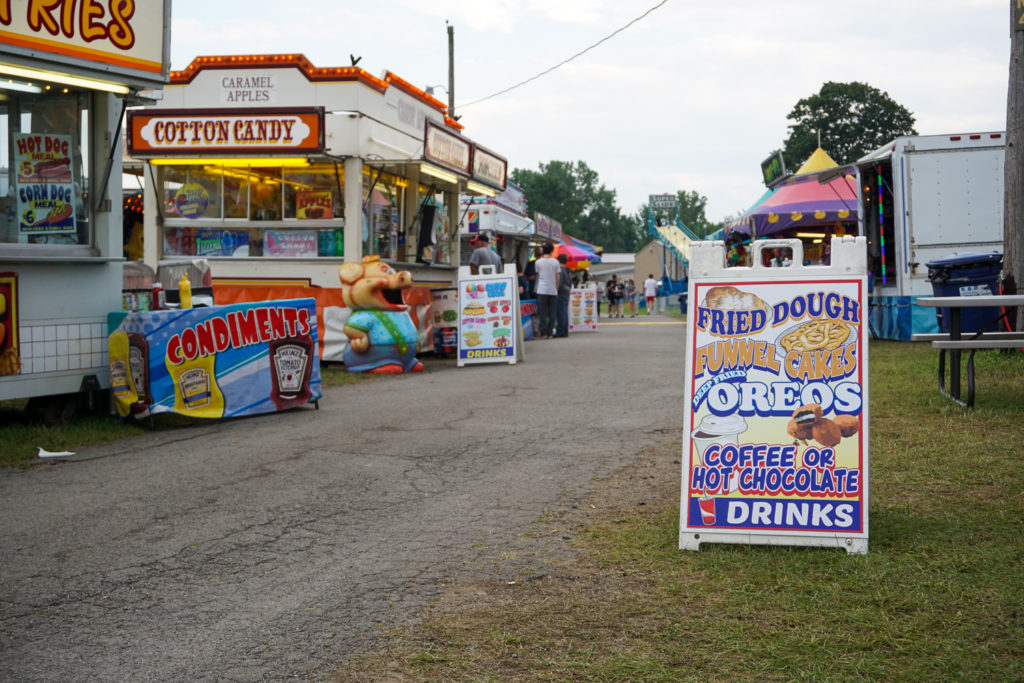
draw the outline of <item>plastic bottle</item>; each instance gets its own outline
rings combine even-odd
[[[151,293],[151,303],[150,301],[151,310],[160,310],[166,308],[165,296],[162,285],[159,281],[153,282]]]
[[[179,281],[179,295],[180,309],[183,310],[192,308],[192,299],[191,284],[188,278],[187,274],[183,274]]]

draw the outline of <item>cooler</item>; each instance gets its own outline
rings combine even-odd
[[[928,279],[932,284],[934,296],[971,296],[994,295],[999,293],[999,277],[1002,266],[1002,253],[961,253],[928,262]],[[1000,312],[999,307],[985,307],[981,308],[962,308],[961,313],[961,331],[966,332],[975,332],[988,328],[999,318]],[[949,331],[949,308],[935,309],[940,330],[945,333]]]

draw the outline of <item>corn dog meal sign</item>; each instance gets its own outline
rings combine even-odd
[[[12,137],[15,151],[17,205],[19,233],[29,235],[42,235],[72,233],[76,231],[74,208],[74,189],[71,160],[71,136],[33,133],[13,133]]]
[[[841,547],[852,553],[866,553],[868,533],[868,445],[866,242],[861,238],[834,238],[832,266],[803,266],[800,240],[754,241],[753,267],[725,268],[725,246],[719,242],[696,243],[692,251],[687,333],[680,549],[698,549],[701,542],[747,543]],[[762,267],[760,249],[781,246],[793,249],[793,267]]]

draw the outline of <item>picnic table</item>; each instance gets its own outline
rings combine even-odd
[[[973,407],[975,392],[974,367],[973,361],[975,352],[980,349],[1005,349],[1024,348],[1024,332],[1005,331],[992,328],[1005,319],[1007,309],[1024,306],[1024,295],[984,295],[980,296],[948,296],[917,299],[917,305],[922,306],[949,309],[949,332],[911,335],[912,341],[931,341],[933,348],[939,349],[938,383],[940,392],[964,407]],[[977,307],[999,308],[1003,312],[981,331],[964,333],[961,328],[961,309]],[[963,351],[970,351],[967,366],[967,396],[965,401],[960,399],[961,355]],[[945,385],[945,354],[948,350],[950,357],[950,381],[948,392]]]

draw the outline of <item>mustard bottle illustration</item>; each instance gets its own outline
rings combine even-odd
[[[175,394],[173,411],[182,414],[206,418],[219,418],[223,416],[225,404],[224,397],[216,381],[215,368],[216,355],[208,355],[185,361],[177,365],[173,364],[169,358],[165,358],[165,363],[173,383]]]
[[[138,399],[138,394],[136,390],[130,369],[130,344],[128,334],[123,330],[117,330],[108,336],[109,367],[111,382],[111,388],[118,414],[122,417],[127,417],[131,411],[131,407]]]
[[[192,308],[192,297],[191,284],[186,274],[183,274],[179,281],[179,293],[180,309],[183,310]]]

